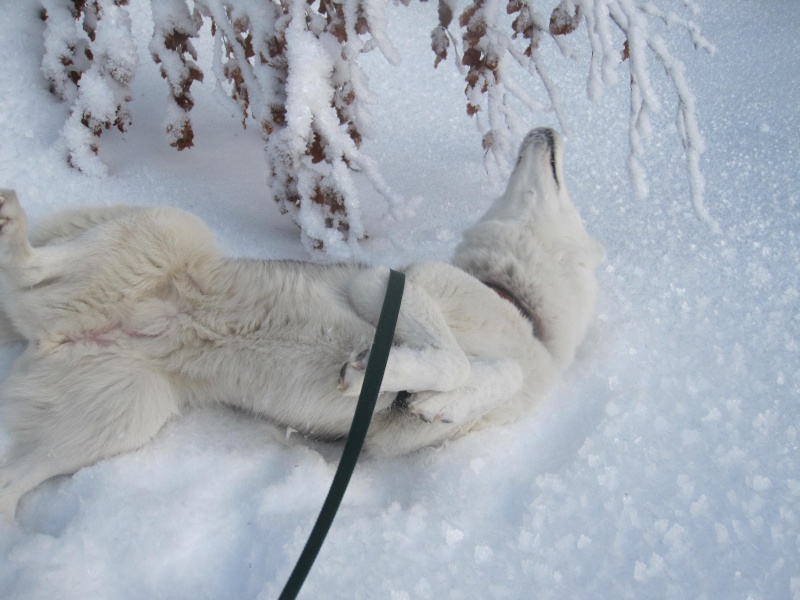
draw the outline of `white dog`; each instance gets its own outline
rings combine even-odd
[[[263,416],[276,423],[326,439],[343,438],[348,432],[388,278],[388,269],[298,262],[231,259],[221,255],[207,227],[196,217],[178,209],[122,207],[79,209],[54,216],[29,238],[26,217],[13,191],[0,191],[0,269],[2,273],[0,333],[4,341],[25,340],[28,344],[0,390],[2,422],[12,441],[0,468],[0,511],[13,515],[20,496],[46,479],[143,446],[165,423],[194,405],[222,402]],[[603,248],[587,234],[565,188],[561,170],[561,141],[551,129],[536,129],[526,137],[507,189],[456,248],[454,266],[432,262],[405,268],[407,280],[394,341],[366,446],[380,453],[406,452],[454,437],[478,426],[511,420],[531,407],[572,359],[592,317],[596,293],[595,268],[604,256]]]

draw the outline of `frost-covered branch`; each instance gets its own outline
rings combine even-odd
[[[113,127],[125,132],[131,120],[127,105],[131,97],[128,87],[135,73],[138,62],[131,32],[131,23],[127,12],[124,8],[128,0],[44,0],[42,16],[47,22],[45,37],[45,54],[43,58],[43,71],[50,81],[53,91],[71,104],[70,114],[63,130],[70,164],[85,172],[95,174],[106,173],[105,165],[98,158],[96,140],[104,130]]]
[[[488,171],[503,174],[508,171],[510,136],[519,137],[515,124],[519,120],[508,100],[510,95],[536,111],[543,105],[527,94],[510,64],[515,63],[542,84],[547,98],[546,109],[554,113],[563,129],[568,129],[557,83],[549,73],[540,49],[549,39],[566,57],[576,55],[565,40],[585,25],[591,59],[587,81],[587,92],[591,100],[599,100],[605,87],[618,83],[620,69],[627,65],[630,86],[629,153],[628,168],[635,193],[642,198],[648,194],[646,174],[641,164],[645,141],[651,136],[650,115],[660,109],[661,102],[651,82],[649,58],[654,57],[664,68],[676,94],[678,105],[677,129],[686,153],[692,201],[697,217],[714,225],[703,203],[703,179],[698,162],[705,146],[697,122],[695,100],[687,81],[683,68],[661,36],[651,31],[651,22],[656,21],[667,27],[686,30],[695,48],[711,52],[715,50],[693,18],[698,10],[695,3],[688,0],[683,5],[690,14],[689,18],[662,9],[653,0],[561,0],[550,12],[549,18],[539,12],[546,4],[538,0],[470,0],[459,15],[459,31],[453,32],[451,25],[456,0],[440,0],[439,23],[432,33],[432,46],[435,56],[434,67],[447,58],[451,39],[460,34],[463,56],[461,61],[468,69],[466,79],[467,113],[477,117],[482,133]]]
[[[373,98],[357,59],[366,49],[377,46],[391,63],[399,60],[385,33],[384,2],[367,4],[361,0],[320,0],[318,5],[301,2],[293,2],[285,34],[285,121],[279,131],[267,137],[267,154],[270,165],[270,186],[283,211],[292,213],[301,227],[304,239],[314,247],[324,247],[329,254],[342,257],[358,253],[357,241],[366,235],[360,217],[360,204],[351,173],[353,168],[363,172],[377,190],[390,198],[394,198],[372,162],[360,150],[363,136],[371,130],[366,106]]]
[[[353,172],[362,173],[379,193],[389,199],[393,212],[400,204],[360,145],[371,129],[368,105],[375,101],[358,60],[363,53],[376,49],[393,65],[401,60],[387,34],[387,0],[151,0],[153,32],[148,49],[168,87],[165,126],[169,144],[181,151],[194,145],[192,85],[208,76],[198,64],[194,41],[209,30],[214,42],[210,69],[218,94],[245,126],[256,126],[265,140],[268,194],[299,224],[305,244],[340,259],[360,254],[358,242],[366,236]],[[528,129],[528,120],[519,114],[519,107],[532,112],[552,111],[564,130],[568,129],[558,82],[541,48],[552,41],[564,57],[579,55],[570,45],[584,25],[591,57],[587,82],[588,97],[595,99],[620,79],[619,71],[626,69],[630,83],[629,154],[628,166],[634,189],[641,197],[647,193],[646,175],[641,163],[645,142],[651,134],[650,117],[662,104],[652,84],[648,60],[654,57],[664,68],[678,101],[677,128],[686,153],[694,209],[701,219],[712,222],[704,206],[700,157],[704,146],[697,122],[695,101],[681,64],[653,25],[686,30],[696,49],[714,51],[693,19],[698,7],[690,0],[683,1],[685,15],[662,9],[655,0],[560,0],[553,9],[553,0],[439,0],[438,23],[430,36],[435,68],[452,53],[465,79],[466,109],[480,126],[487,170],[496,177],[509,172],[515,140]],[[86,173],[103,174],[106,168],[98,157],[98,140],[103,131],[114,126],[123,132],[130,124],[129,85],[138,66],[126,0],[41,0],[46,23],[42,69],[54,92],[71,105],[63,133],[69,163]],[[534,98],[527,90],[530,77],[542,84],[544,99]]]
[[[374,101],[358,59],[365,52],[376,48],[394,65],[401,59],[386,34],[386,0],[152,0],[153,35],[148,48],[169,88],[165,127],[170,145],[180,150],[194,146],[194,133],[190,116],[194,103],[192,83],[205,79],[192,40],[199,36],[203,23],[209,21],[214,44],[211,70],[221,95],[245,126],[256,125],[266,141],[268,190],[283,212],[292,213],[308,245],[340,258],[358,254],[358,240],[366,236],[360,217],[360,205],[352,174],[355,169],[365,174],[375,189],[396,204],[397,200],[370,159],[360,149],[364,135],[370,134],[368,104]],[[128,85],[136,68],[136,55],[124,0],[42,0],[46,28],[43,70],[54,92],[73,106],[64,130],[69,162],[84,172],[99,174],[106,170],[97,156],[99,135],[112,125],[124,130],[131,120],[126,106],[130,96]]]
[[[357,60],[362,52],[377,46],[391,63],[400,60],[385,33],[385,3],[356,0],[283,0],[279,2],[194,0],[198,15],[211,20],[214,39],[213,71],[219,87],[242,118],[242,123],[256,122],[266,142],[268,189],[283,211],[293,215],[309,248],[323,248],[331,256],[342,258],[359,253],[357,242],[366,235],[360,217],[360,204],[352,176],[353,167],[366,174],[375,188],[391,199],[395,199],[369,159],[360,152],[363,136],[369,132],[369,115],[364,105],[374,100]]]
[[[161,0],[152,4],[154,31],[149,47],[153,60],[160,65],[161,76],[169,83],[170,94],[165,127],[170,145],[180,150],[193,146],[194,133],[191,124],[189,114],[195,103],[190,89],[194,81],[203,81],[203,74],[196,62],[197,54],[191,40],[198,37],[202,19],[197,11],[190,11],[184,0]]]

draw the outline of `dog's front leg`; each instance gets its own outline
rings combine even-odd
[[[455,352],[434,348],[416,348],[405,345],[396,345],[390,352],[380,391],[387,392],[447,391],[459,388],[468,379],[471,369],[470,364],[463,352]],[[369,357],[368,351],[363,351],[354,359],[345,364],[340,371],[339,390],[350,397],[359,395]]]
[[[395,345],[390,352],[381,388],[381,392],[418,391],[448,391],[459,387],[465,383],[470,374],[470,363],[451,332],[437,304],[425,291],[414,285],[413,277],[408,279],[405,289],[395,333]],[[348,297],[353,307],[360,316],[374,325],[378,319],[388,278],[388,269],[369,269],[358,274],[348,287]],[[369,350],[357,349],[350,360],[341,368],[339,388],[345,395],[355,396],[359,395],[369,357]]]
[[[412,395],[408,402],[409,411],[427,423],[440,423],[462,425],[485,414],[498,405],[509,400],[520,390],[523,380],[523,371],[518,362],[510,360],[492,360],[478,359],[471,362],[471,373],[465,384],[453,390],[442,392],[423,392]]]

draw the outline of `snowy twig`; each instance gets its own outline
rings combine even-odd
[[[130,114],[126,106],[131,97],[128,87],[139,64],[131,33],[131,22],[124,6],[128,0],[88,0],[84,2],[70,2],[66,0],[44,0],[43,5],[43,16],[47,21],[46,37],[48,41],[43,59],[43,69],[55,92],[71,103],[70,114],[62,133],[66,143],[69,163],[85,173],[99,175],[106,174],[106,167],[97,156],[97,139],[104,130],[113,126],[124,132],[130,123]]]
[[[663,39],[659,36],[652,36],[648,42],[650,47],[665,69],[678,97],[677,129],[685,150],[691,195],[694,211],[698,218],[709,225],[714,231],[719,231],[719,225],[709,214],[704,204],[704,197],[705,181],[700,168],[700,156],[705,150],[705,143],[699,128],[696,113],[696,100],[686,78],[683,64],[673,57]]]
[[[661,101],[651,82],[647,56],[653,55],[664,67],[678,99],[678,132],[686,153],[692,201],[695,211],[699,218],[713,226],[713,221],[704,207],[700,157],[705,146],[697,122],[695,102],[680,62],[674,57],[665,41],[650,31],[650,21],[654,19],[667,26],[686,29],[695,48],[713,53],[716,49],[704,36],[695,21],[661,9],[654,1],[632,0],[561,0],[551,13],[549,23],[536,11],[537,0],[509,0],[505,5],[496,0],[471,0],[463,10],[459,19],[464,65],[469,67],[466,77],[467,112],[476,117],[483,130],[483,142],[487,152],[486,163],[491,173],[507,171],[510,144],[508,134],[517,118],[506,98],[507,91],[529,108],[539,110],[542,105],[524,92],[506,65],[507,55],[543,85],[549,105],[563,129],[569,131],[558,87],[549,75],[541,50],[542,43],[548,39],[555,43],[564,56],[575,56],[563,39],[585,24],[591,56],[586,92],[591,100],[600,99],[604,88],[619,81],[618,70],[621,64],[627,64],[630,84],[629,154],[628,167],[634,192],[640,197],[647,196],[648,189],[645,171],[641,163],[645,142],[651,135],[650,115],[660,110]],[[440,5],[440,25],[433,35],[437,64],[447,58],[447,38],[442,31],[450,24],[442,22]],[[502,11],[512,15],[511,34],[501,28]],[[448,0],[445,7],[453,11],[453,0]],[[694,14],[697,8],[687,2],[688,9]],[[624,39],[615,42],[615,32]],[[480,116],[485,113],[487,126]]]
[[[153,34],[148,48],[169,88],[166,128],[170,144],[181,151],[195,143],[190,115],[194,102],[190,86],[204,78],[192,40],[199,36],[204,22],[210,23],[213,46],[211,70],[217,89],[245,127],[253,122],[265,138],[268,193],[300,226],[305,243],[338,258],[360,255],[359,240],[366,237],[353,171],[358,171],[388,200],[395,215],[400,203],[360,145],[371,130],[368,105],[375,101],[358,59],[364,53],[377,48],[392,65],[401,59],[387,33],[386,0],[151,0]],[[628,166],[634,190],[641,196],[647,195],[647,181],[641,163],[645,140],[651,135],[650,114],[660,109],[660,99],[651,82],[648,59],[652,55],[664,67],[678,99],[677,129],[685,150],[694,210],[702,220],[714,224],[704,206],[700,157],[704,148],[696,117],[695,101],[681,64],[662,37],[651,32],[651,22],[687,30],[696,49],[715,51],[693,19],[697,8],[685,1],[690,18],[660,8],[654,0],[561,0],[547,16],[538,12],[539,0],[469,0],[462,9],[456,0],[439,0],[438,24],[430,36],[436,66],[447,58],[451,47],[466,82],[467,110],[481,129],[487,169],[495,180],[510,171],[514,139],[527,129],[517,111],[519,105],[533,112],[552,111],[564,130],[569,130],[559,88],[545,61],[542,45],[550,39],[565,57],[577,56],[566,39],[585,24],[591,57],[587,85],[589,98],[599,99],[605,87],[617,83],[619,66],[627,64],[630,84],[629,153]],[[53,91],[72,106],[63,133],[70,163],[85,172],[102,174],[106,168],[97,156],[99,135],[112,126],[124,131],[130,122],[128,87],[138,65],[126,0],[42,0],[46,29],[42,69]],[[519,73],[530,75],[543,84],[544,102],[528,93]]]
[[[172,146],[180,150],[193,146],[193,134],[189,113],[195,104],[190,89],[193,81],[203,81],[203,74],[196,62],[198,56],[190,39],[197,37],[202,21],[198,13],[190,11],[184,0],[163,0],[152,4],[154,31],[149,47],[153,60],[160,65],[161,76],[168,82],[170,89],[167,120],[165,128]]]

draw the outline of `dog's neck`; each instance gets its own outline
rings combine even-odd
[[[509,302],[529,321],[533,329],[535,335],[540,331],[536,317],[516,296],[503,286],[487,281],[482,281],[482,283],[497,293],[500,297]]]

